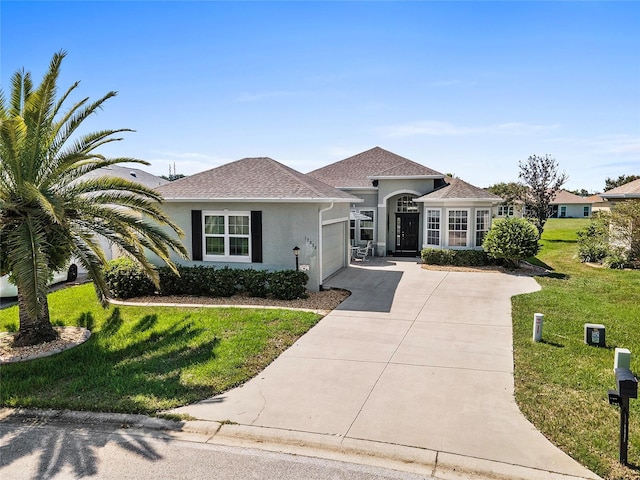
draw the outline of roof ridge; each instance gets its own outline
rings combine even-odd
[[[305,174],[283,164],[269,157],[264,157],[274,163],[277,168],[287,173],[291,177],[304,182],[306,186],[314,192],[319,195],[323,195],[323,193],[314,186],[308,181],[313,178]]]

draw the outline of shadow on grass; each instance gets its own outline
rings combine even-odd
[[[162,456],[147,439],[138,435],[130,435],[123,431],[121,422],[110,425],[101,424],[99,428],[80,424],[71,426],[52,418],[38,417],[37,414],[14,413],[2,419],[0,427],[0,467],[9,472],[6,478],[11,478],[10,464],[30,458],[35,466],[32,479],[44,480],[55,478],[67,469],[72,471],[75,478],[91,477],[99,473],[99,465],[100,449],[104,449],[110,443],[150,461],[162,460]],[[20,478],[28,478],[28,472],[20,470]]]
[[[526,257],[526,262],[530,263],[532,265],[543,268],[547,270],[551,271],[555,270],[551,266],[542,261],[536,257],[528,257],[527,259]]]
[[[122,331],[124,323],[120,309],[115,308],[102,327],[83,344],[57,355],[33,361],[3,366],[3,387],[0,399],[5,406],[9,398],[15,398],[20,406],[110,412],[149,413],[190,403],[218,393],[210,384],[185,381],[185,372],[192,366],[214,361],[221,340],[205,329],[194,324],[188,315],[164,328],[157,326],[157,315],[145,315],[134,323],[130,333]],[[87,321],[88,315],[81,315],[80,321]],[[35,395],[34,386],[37,382],[39,395]]]
[[[553,347],[560,348],[564,348],[565,346],[566,345],[562,344],[552,341],[544,339],[542,339],[540,343],[542,343]]]
[[[553,272],[554,273],[549,273],[545,275],[541,275],[547,278],[562,280],[566,280],[570,278],[570,275],[561,273]]]
[[[544,239],[544,242],[553,243],[577,243],[577,239]]]

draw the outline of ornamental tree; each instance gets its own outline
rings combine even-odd
[[[558,164],[556,160],[548,155],[542,156],[532,155],[525,161],[520,161],[519,166],[520,170],[519,177],[529,189],[525,199],[525,216],[530,219],[538,230],[538,239],[542,236],[545,223],[551,213],[550,205],[558,192],[567,181],[569,177],[564,173],[558,173]]]

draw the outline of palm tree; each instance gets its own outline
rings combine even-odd
[[[56,339],[57,335],[50,322],[47,298],[47,285],[52,272],[64,268],[73,255],[86,268],[94,283],[97,295],[104,307],[108,305],[108,291],[102,273],[106,258],[98,239],[103,237],[136,260],[157,284],[158,278],[154,265],[146,258],[145,249],[152,252],[174,269],[170,256],[172,251],[186,257],[186,249],[173,233],[183,236],[182,231],[160,210],[162,199],[155,191],[135,182],[115,177],[82,178],[88,173],[102,167],[125,162],[149,163],[129,158],[107,158],[97,152],[98,147],[121,139],[117,135],[130,129],[106,130],[82,135],[77,132],[78,126],[117,93],[112,91],[93,103],[86,97],[67,108],[65,103],[80,82],[75,83],[57,99],[57,81],[66,52],[62,51],[53,56],[48,70],[39,86],[34,90],[30,73],[20,69],[12,76],[9,100],[0,89],[0,274],[10,274],[17,287],[20,325],[14,346],[32,345]]]

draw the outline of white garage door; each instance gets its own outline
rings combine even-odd
[[[346,233],[345,222],[341,222],[322,226],[323,243],[322,247],[323,281],[331,275],[345,266],[346,251]]]

